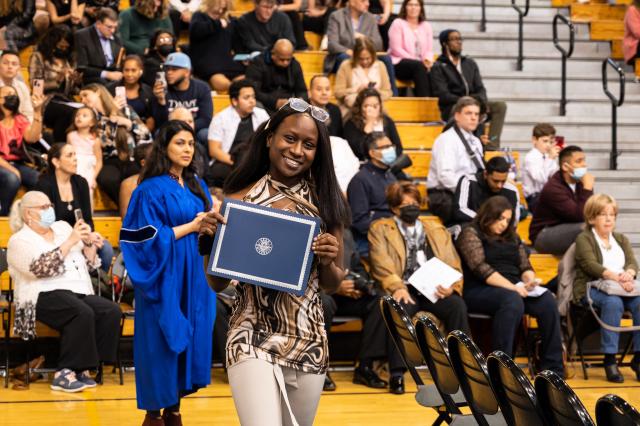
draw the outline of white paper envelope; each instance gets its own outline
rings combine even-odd
[[[436,294],[436,287],[439,285],[445,288],[448,288],[462,278],[462,274],[437,258],[433,257],[426,262],[417,270],[412,274],[408,281],[413,286],[433,303],[436,303],[439,299]]]
[[[538,285],[532,290],[528,291],[528,297],[539,297],[547,291],[548,291],[547,288],[539,285]],[[521,281],[516,284],[517,287],[523,287],[526,285]]]

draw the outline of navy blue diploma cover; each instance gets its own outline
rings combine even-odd
[[[292,293],[298,296],[302,295],[306,288],[314,255],[311,249],[313,240],[320,232],[320,218],[307,216],[226,198],[219,211],[228,222],[218,227],[213,245],[207,272],[211,275]]]

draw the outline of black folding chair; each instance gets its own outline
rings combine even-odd
[[[425,363],[416,339],[415,329],[409,316],[399,303],[394,300],[391,296],[384,296],[380,302],[381,311],[388,330],[412,378],[416,384],[418,389],[415,397],[417,402],[421,405],[435,410],[438,414],[438,416],[432,425],[439,425],[445,422],[448,424],[452,422],[453,418],[449,412],[445,402],[439,393],[436,385],[426,385],[418,373],[416,367],[426,364]]]
[[[578,397],[565,381],[557,374],[549,370],[545,370],[537,375],[534,381],[534,386],[539,404],[547,419],[548,424],[552,426],[596,426],[588,412]]]
[[[469,406],[477,423],[482,426],[495,425],[506,425],[505,419],[501,412],[490,382],[485,359],[478,347],[465,333],[459,330],[454,330],[449,334],[447,341],[452,365]]]
[[[487,366],[492,386],[502,413],[507,423],[513,426],[543,426],[547,425],[545,416],[538,404],[534,388],[524,371],[508,355],[501,351],[494,351],[487,359]]]
[[[619,396],[612,394],[608,394],[598,399],[595,409],[597,422],[599,426],[635,426],[640,425],[640,412]]]
[[[426,316],[420,316],[417,320],[415,325],[417,341],[422,355],[428,366],[431,376],[448,412],[458,425],[462,419],[469,421],[471,425],[475,421],[472,415],[465,415],[460,412],[459,407],[464,407],[468,405],[460,388],[459,382],[451,365],[447,344],[444,337],[433,320]]]

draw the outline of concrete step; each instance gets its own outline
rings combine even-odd
[[[523,72],[540,72],[560,78],[561,74],[561,58],[558,51],[556,57],[547,59],[538,59],[527,57],[523,64]],[[602,59],[578,59],[570,58],[567,63],[567,76],[579,77],[586,76],[601,76]],[[510,71],[516,71],[516,63],[515,59],[509,58],[503,58],[483,55],[473,57],[477,62],[482,74]],[[628,81],[633,81],[633,77],[630,73]]]
[[[528,99],[530,96],[541,95],[555,96],[558,97],[561,91],[561,82],[559,78],[521,78],[517,75],[498,75],[492,76],[482,74],[482,76],[485,87],[490,98],[497,98],[493,93],[498,93],[517,94],[519,97]],[[595,78],[590,80],[573,80],[571,86],[571,90],[567,96],[570,100],[573,93],[586,93],[595,95],[594,100],[606,99],[602,87],[602,82]],[[630,95],[636,95],[640,94],[640,85],[627,85],[624,91]],[[613,82],[609,85],[611,89],[615,89]]]
[[[506,100],[510,116],[523,116],[532,114],[536,114],[552,116],[559,115],[560,106],[558,97],[558,101],[536,101],[513,99]],[[608,99],[602,93],[602,101],[596,102],[586,102],[570,101],[566,106],[566,110],[567,116],[600,116],[602,117],[611,116],[611,105]],[[635,118],[640,117],[640,103],[628,103],[618,108],[617,114],[619,118]]]
[[[518,47],[518,43],[517,39],[507,40],[499,40],[465,39],[463,46],[463,50],[464,54],[474,56],[481,53],[504,52],[508,52],[512,58],[517,57]],[[610,52],[610,42],[577,41],[575,45],[573,57],[578,58],[606,58]],[[559,57],[559,53],[550,41],[545,41],[525,40],[523,44],[523,53],[525,58],[529,55],[536,57],[542,56],[551,57]]]
[[[540,122],[550,122],[556,127],[558,134],[564,136],[567,144],[574,144],[588,146],[591,142],[600,143],[606,143],[606,147],[610,146],[611,136],[611,130],[610,125],[600,124],[588,125],[577,123],[566,123],[558,122],[556,117],[541,116],[539,117],[532,117],[527,120],[517,121],[512,117],[510,118],[507,111],[508,120],[503,130],[501,140],[506,141],[521,141],[526,143],[530,143],[531,132],[534,125]],[[640,126],[636,125],[636,127],[619,125],[617,138],[619,144],[624,148],[623,143],[634,144],[640,147]],[[602,145],[596,148],[601,149]]]
[[[455,16],[466,18],[480,18],[481,14],[481,7],[478,3],[461,6],[457,5],[428,4],[425,7],[427,16],[431,19],[435,16],[445,16],[453,14]],[[497,19],[512,19],[517,20],[519,14],[512,8],[510,4],[506,2],[499,6],[490,5],[485,8],[486,16],[488,20]],[[528,14],[524,19],[525,23],[530,20],[535,21],[544,20],[551,21],[557,12],[556,9],[540,7],[530,7]]]

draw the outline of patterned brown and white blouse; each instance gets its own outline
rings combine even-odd
[[[328,365],[328,349],[321,298],[319,293],[318,264],[314,260],[306,292],[300,297],[288,293],[239,282],[237,287],[238,297],[233,310],[227,342],[227,363],[229,367],[246,359],[255,358],[316,375],[325,373]],[[298,213],[318,217],[318,210],[314,204],[310,187],[305,180],[290,189],[267,175],[254,185],[244,198],[243,201],[270,207],[276,201],[287,199],[292,201],[292,207],[285,209]],[[269,186],[277,190],[274,195],[270,195]]]

